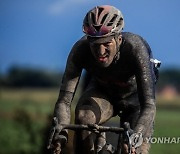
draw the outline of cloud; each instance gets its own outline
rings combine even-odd
[[[67,12],[68,14],[68,10],[71,11],[73,10],[73,6],[75,5],[77,10],[77,6],[78,8],[82,7],[82,5],[94,2],[96,0],[59,0],[61,1],[57,1],[53,3],[49,6],[48,11],[51,15],[59,15],[59,14]]]

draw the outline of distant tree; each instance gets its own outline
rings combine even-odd
[[[178,69],[168,69],[161,71],[159,76],[160,76],[158,83],[158,88],[161,89],[165,87],[166,85],[170,85],[174,87],[180,92],[180,70]]]
[[[62,77],[61,73],[54,72],[50,72],[43,70],[30,68],[12,67],[11,67],[8,72],[6,76],[4,76],[1,80],[1,85],[5,86],[16,87],[52,87],[59,86]]]

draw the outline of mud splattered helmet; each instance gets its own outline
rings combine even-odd
[[[97,37],[95,38],[102,37],[106,37],[114,35],[121,32],[124,26],[124,22],[122,13],[121,12],[121,11],[114,7],[109,5],[103,5],[101,6],[97,6],[88,12],[85,17],[83,23],[83,31],[87,36],[92,37]]]

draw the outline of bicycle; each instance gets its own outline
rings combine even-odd
[[[141,143],[139,143],[139,138],[137,139],[135,135],[131,135],[132,133],[132,131],[128,122],[125,122],[123,128],[118,127],[100,126],[102,125],[92,124],[85,125],[81,124],[82,125],[74,124],[61,124],[61,125],[57,123],[56,119],[53,121],[55,122],[55,126],[51,132],[51,137],[49,141],[49,147],[47,148],[50,148],[53,138],[54,134],[57,129],[59,133],[60,132],[63,130],[71,130],[75,131],[82,130],[91,131],[91,132],[96,134],[95,154],[103,154],[105,151],[109,153],[110,154],[121,154],[122,152],[122,147],[123,143],[126,143],[128,146],[128,150],[129,154],[131,154],[131,148],[133,147],[137,148]],[[114,133],[119,134],[118,138],[118,142],[116,147],[115,147],[111,144],[107,143],[106,136],[106,132],[110,132]],[[60,154],[61,150],[61,144],[58,144],[55,154]],[[140,138],[142,137],[140,134]]]

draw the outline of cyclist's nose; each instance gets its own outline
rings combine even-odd
[[[100,44],[99,47],[99,55],[104,55],[106,52],[106,47],[102,44]]]

